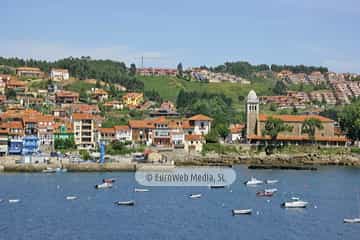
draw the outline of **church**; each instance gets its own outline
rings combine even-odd
[[[304,144],[312,142],[307,133],[302,133],[302,126],[305,120],[312,118],[318,119],[322,123],[323,129],[316,129],[315,136],[315,141],[319,144],[325,145],[342,146],[346,145],[347,139],[340,131],[335,125],[335,121],[331,119],[318,115],[271,115],[261,114],[259,100],[255,91],[251,90],[248,95],[246,101],[246,138],[248,143],[259,144],[263,143],[268,140],[270,140],[270,136],[263,136],[262,132],[265,127],[266,122],[269,117],[280,119],[286,124],[292,127],[291,131],[279,133],[276,140],[285,144]]]

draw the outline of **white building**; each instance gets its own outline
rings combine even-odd
[[[213,119],[207,116],[200,114],[198,114],[188,119],[190,125],[193,129],[192,135],[193,134],[206,135],[210,132],[211,128],[211,123]]]
[[[115,130],[115,138],[120,141],[132,141],[132,136],[131,129],[126,125],[117,125],[119,126],[114,126]]]
[[[64,81],[69,80],[69,71],[66,69],[53,69],[55,68],[51,69],[50,76],[52,80],[57,81]]]

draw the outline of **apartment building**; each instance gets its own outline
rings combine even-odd
[[[72,116],[73,128],[74,130],[75,144],[78,148],[79,149],[90,149],[95,147],[95,128],[94,119],[93,115],[84,113],[74,113]]]

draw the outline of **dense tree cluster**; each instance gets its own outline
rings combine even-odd
[[[241,61],[237,62],[226,62],[225,64],[217,66],[218,67],[213,68],[213,71],[218,72],[224,72],[228,73],[242,77],[247,78],[251,77],[253,73],[254,73],[262,71],[266,71],[270,70],[269,66],[265,64],[256,65],[252,65],[248,62],[244,61]]]
[[[161,96],[160,95],[157,91],[153,89],[154,90],[146,91],[144,92],[145,96],[148,100],[153,101],[158,103],[162,103],[162,101],[163,101]]]
[[[233,108],[231,107],[232,99],[228,97],[223,94],[214,93],[188,92],[181,90],[177,98],[176,104],[179,111],[184,114],[187,115],[204,114],[211,117],[215,120],[215,124],[228,123],[232,121],[235,117],[235,113]]]
[[[36,67],[40,68],[43,72],[49,72],[51,68],[64,68],[69,70],[71,76],[81,79],[98,79],[110,83],[115,83],[120,84],[124,86],[130,90],[142,90],[144,86],[142,82],[136,79],[134,75],[134,71],[136,71],[136,67],[134,65],[129,71],[123,62],[119,62],[110,60],[95,60],[88,57],[83,57],[77,58],[71,57],[52,62],[39,60],[35,60],[31,59],[27,60],[16,58],[6,58],[0,57],[0,65],[4,65],[14,67],[28,66],[29,67]]]
[[[223,72],[233,74],[245,78],[249,78],[253,77],[254,73],[264,71],[268,71],[270,70],[274,72],[279,72],[283,70],[289,70],[295,73],[304,73],[309,74],[315,71],[319,71],[322,73],[327,73],[328,71],[327,67],[322,67],[299,65],[280,65],[272,64],[271,67],[267,64],[253,65],[248,62],[244,61],[240,61],[236,62],[227,62],[222,65],[210,69],[215,72]]]
[[[320,66],[320,67],[311,66],[299,65],[280,65],[272,64],[271,66],[271,70],[275,72],[280,72],[284,70],[288,70],[293,72],[294,73],[303,73],[310,74],[315,71],[319,71],[324,74],[328,72],[328,68]]]
[[[344,107],[343,111],[339,112],[340,119],[340,123],[342,130],[346,133],[347,137],[353,141],[353,142],[358,141],[360,140],[360,100],[356,100],[352,103]]]

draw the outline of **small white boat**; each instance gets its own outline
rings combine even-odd
[[[202,196],[202,194],[191,194],[189,197],[189,198],[194,199],[201,198]]]
[[[95,186],[96,189],[102,189],[111,188],[112,186],[112,184],[107,182],[104,183],[96,185]]]
[[[56,169],[54,169],[50,167],[49,167],[45,169],[41,172],[46,173],[56,173]]]
[[[244,184],[249,185],[256,185],[263,184],[263,181],[259,180],[254,177],[252,177],[252,178],[244,183]]]
[[[308,202],[304,201],[303,201],[298,198],[293,197],[291,201],[282,203],[282,206],[285,208],[306,208],[308,204]]]
[[[9,199],[8,202],[11,203],[17,203],[21,201],[18,199]]]
[[[134,192],[148,192],[151,190],[147,189],[136,188],[135,187]]]
[[[68,196],[67,195],[66,200],[76,200],[77,198],[77,196]]]
[[[133,200],[129,200],[131,201],[118,201],[114,203],[118,205],[129,206],[134,206],[135,205],[135,201]]]
[[[252,209],[233,209],[232,211],[233,215],[248,215],[252,214]]]
[[[274,193],[278,191],[278,189],[277,188],[274,188],[270,189],[266,189],[264,190],[265,192]]]
[[[103,179],[103,183],[113,183],[117,180],[114,178],[106,178],[108,179]]]
[[[344,219],[344,223],[360,223],[360,218],[354,218],[352,219]]]
[[[274,184],[279,182],[279,180],[266,180],[265,183],[268,184]]]
[[[63,172],[67,172],[67,169],[65,168],[56,168],[56,172],[59,173]]]

